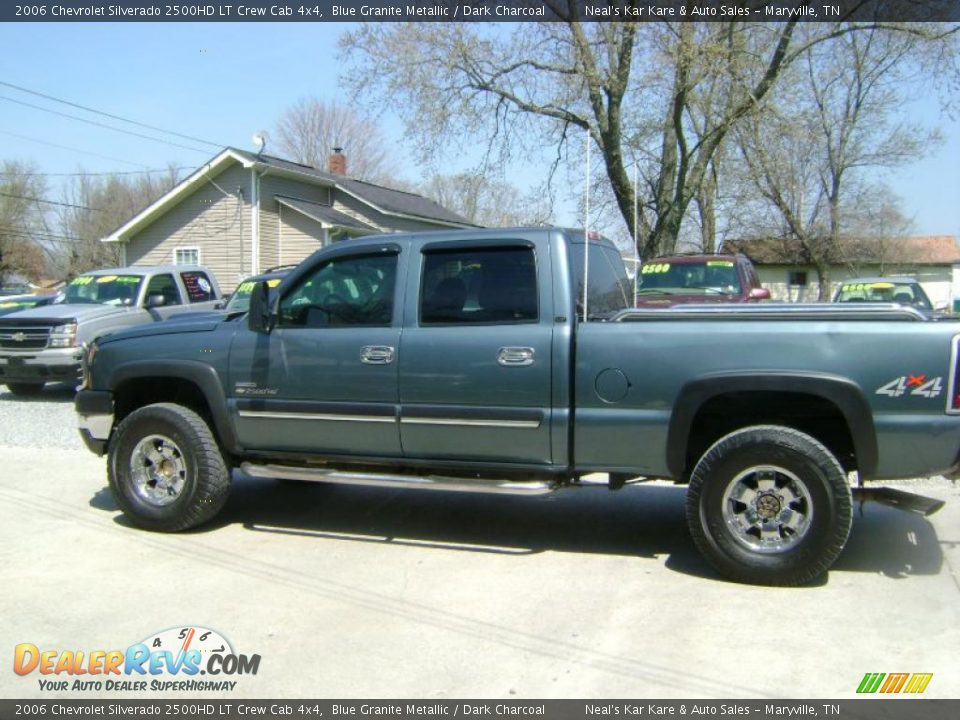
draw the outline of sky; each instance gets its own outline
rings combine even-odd
[[[252,135],[259,130],[271,131],[283,110],[303,96],[351,101],[339,84],[338,38],[350,25],[339,23],[0,23],[0,81],[214,143],[210,145],[164,136],[170,142],[194,147],[189,149],[122,134],[17,103],[26,103],[147,134],[151,132],[0,85],[0,158],[31,162],[42,173],[127,172],[166,167],[170,163],[189,168],[202,164],[227,145],[254,151]],[[886,181],[904,199],[904,211],[913,219],[916,234],[960,234],[960,122],[942,115],[937,97],[924,97],[907,108],[912,119],[941,127],[945,143],[925,159],[887,174]],[[421,179],[398,118],[386,110],[379,119],[408,182]],[[530,167],[511,181],[533,187],[545,179],[547,168]],[[583,224],[571,205],[557,208],[555,220],[561,224]],[[60,200],[59,178],[50,176],[48,198]]]

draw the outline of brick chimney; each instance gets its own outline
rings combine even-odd
[[[342,147],[334,147],[333,152],[330,156],[328,162],[328,169],[330,173],[342,175],[346,175],[347,167],[346,158],[342,153]]]

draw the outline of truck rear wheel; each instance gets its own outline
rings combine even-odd
[[[185,530],[203,524],[215,516],[223,506],[228,495],[230,474],[213,434],[203,419],[190,409],[176,404],[159,403],[143,407],[133,412],[122,421],[110,441],[108,460],[108,478],[112,493],[119,506],[136,526],[147,529],[170,532]]]
[[[852,496],[844,471],[832,453],[814,438],[790,428],[778,426],[755,426],[739,430],[720,439],[703,456],[694,469],[687,494],[686,513],[690,533],[703,555],[721,574],[736,581],[768,585],[794,586],[806,583],[823,574],[831,566],[847,542],[852,518]]]
[[[40,383],[20,382],[18,383],[7,383],[7,387],[12,394],[16,396],[32,396],[40,393],[44,390],[45,383],[41,382]]]

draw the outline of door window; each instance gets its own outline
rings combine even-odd
[[[420,321],[422,325],[455,324],[506,324],[538,322],[538,296],[534,248],[506,246],[471,249],[443,250],[425,253],[420,301]]]
[[[379,253],[375,255],[335,258],[323,264],[300,281],[280,302],[279,323],[281,327],[374,326],[389,326],[392,320],[398,255]]]
[[[147,288],[146,295],[148,298],[152,295],[162,295],[164,299],[163,306],[182,305],[182,299],[177,285],[172,275],[168,274],[153,276]]]

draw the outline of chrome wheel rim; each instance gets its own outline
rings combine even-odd
[[[725,526],[736,541],[751,551],[769,554],[783,553],[792,549],[801,542],[810,529],[813,516],[813,503],[807,486],[797,475],[781,467],[766,465],[750,467],[738,474],[729,484],[724,494],[722,503]]]
[[[148,435],[138,442],[130,457],[130,472],[133,488],[139,498],[152,505],[160,507],[168,505],[179,498],[185,486],[187,467],[183,452],[170,438],[160,435]]]

